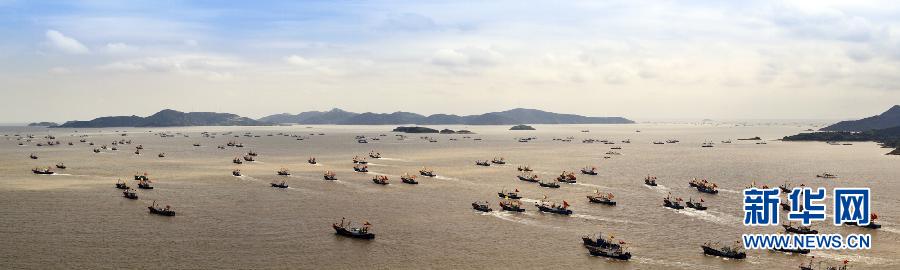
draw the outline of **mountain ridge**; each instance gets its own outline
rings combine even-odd
[[[403,124],[434,125],[438,124],[449,125],[459,124],[464,125],[493,125],[538,124],[630,124],[635,122],[623,117],[591,117],[572,114],[562,114],[533,109],[517,108],[499,112],[491,112],[478,115],[472,115],[462,116],[450,114],[434,114],[427,116],[415,113],[399,111],[391,113],[352,113],[335,108],[327,112],[310,111],[294,115],[285,113],[272,115],[260,118],[259,121],[274,123],[315,124],[360,125],[394,125]],[[332,117],[322,117],[330,112]],[[304,114],[316,116],[303,118]]]
[[[895,105],[881,114],[857,120],[842,121],[820,129],[820,131],[848,131],[859,132],[878,129],[885,129],[900,126],[900,105]]]
[[[84,121],[69,121],[56,127],[60,128],[94,128],[117,127],[163,127],[186,126],[263,126],[272,124],[229,113],[201,112],[184,112],[168,109],[164,109],[154,114],[146,117],[142,117],[134,115],[128,116],[115,116],[99,117],[92,120]]]

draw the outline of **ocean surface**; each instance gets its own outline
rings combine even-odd
[[[400,141],[390,126],[310,126],[63,129],[2,127],[0,135],[0,269],[561,269],[794,269],[811,259],[837,265],[846,258],[853,269],[900,269],[900,173],[900,157],[883,155],[889,151],[869,142],[837,146],[819,142],[784,142],[776,140],[811,127],[799,125],[726,126],[677,124],[638,124],[630,125],[535,125],[536,131],[509,131],[507,126],[432,126],[436,128],[470,129],[475,135],[408,134]],[[872,204],[885,228],[874,230],[816,222],[813,227],[823,233],[872,233],[873,249],[861,251],[814,251],[808,255],[794,255],[762,250],[749,250],[746,260],[730,260],[703,255],[700,244],[710,241],[729,243],[740,240],[741,233],[783,233],[781,226],[747,227],[742,224],[742,189],[753,182],[774,187],[787,181],[814,187],[871,187],[873,194]],[[581,235],[600,232],[626,242],[633,257],[629,262],[590,256],[581,243]],[[542,178],[550,180],[564,170],[577,171],[584,166],[597,166],[599,176],[578,175],[577,184],[564,184],[556,190],[517,180],[517,165],[529,164]],[[344,217],[358,225],[368,220],[377,236],[372,242],[336,236],[330,225]],[[126,200],[113,185],[119,178],[136,187],[133,175],[146,172],[153,181],[154,190],[137,190],[140,200]],[[660,201],[669,193],[682,198],[705,199],[709,211],[663,209]],[[499,212],[497,191],[520,189],[526,213]],[[568,216],[539,213],[532,203],[545,197],[556,202],[568,201],[575,214]],[[719,185],[719,195],[705,195],[687,186],[691,178],[706,178]],[[585,197],[596,190],[614,193],[618,206],[591,205]],[[382,153],[383,159],[368,158],[370,173],[353,173],[353,156],[366,156],[371,150]],[[419,185],[402,184],[399,175],[416,172],[425,166],[434,170],[438,178],[419,177]],[[148,214],[147,207],[154,201],[171,206],[179,213],[174,218]],[[31,168],[52,166],[61,161],[69,167],[52,175],[34,175]],[[118,140],[133,140],[131,145],[118,145],[119,150],[95,153],[91,150]],[[259,153],[257,162],[236,165],[230,161],[252,150]],[[488,167],[474,166],[474,161],[504,157],[509,165]],[[473,211],[471,202],[488,200],[495,210],[492,214]],[[393,183],[386,186],[373,184],[374,174],[388,174]],[[53,135],[62,145],[37,147],[46,135]],[[645,187],[642,179],[648,175],[658,176],[659,187]],[[614,140],[615,145],[581,143],[587,138]],[[337,172],[338,181],[324,181],[321,174],[328,169]],[[289,189],[273,189],[268,183],[285,179]],[[814,176],[826,171],[840,176],[835,179],[821,179]],[[216,148],[230,141],[242,143],[245,147]],[[17,141],[15,135],[34,135],[33,142]],[[619,146],[621,155],[603,156],[613,146]],[[379,139],[357,144],[357,134]],[[760,136],[767,144],[736,139]],[[291,170],[291,177],[276,176],[279,168]],[[655,145],[650,142],[677,139],[680,143]],[[237,167],[245,174],[241,178],[230,175]],[[700,148],[702,142],[715,142],[715,148]],[[133,153],[138,144],[145,146],[140,156]],[[307,164],[308,157],[317,157],[318,165]],[[552,140],[574,136],[572,143]],[[517,142],[522,137],[536,137],[528,143]],[[203,131],[213,133],[216,138],[200,136]],[[176,135],[162,139],[160,132]],[[40,159],[28,159],[31,152]]]

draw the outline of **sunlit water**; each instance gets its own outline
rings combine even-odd
[[[824,233],[872,233],[874,249],[863,251],[814,251],[812,255],[834,264],[847,258],[858,269],[897,269],[900,265],[900,184],[900,159],[871,142],[838,147],[816,142],[783,142],[774,140],[809,128],[794,126],[728,127],[642,124],[638,125],[536,125],[537,131],[510,131],[505,127],[484,126],[448,127],[473,130],[477,135],[407,134],[408,139],[399,141],[389,126],[122,128],[74,130],[0,127],[0,268],[294,268],[317,269],[353,268],[374,269],[470,268],[619,269],[795,269],[810,257],[763,251],[748,251],[748,259],[740,261],[704,256],[699,245],[708,241],[734,242],[744,233],[781,233],[781,227],[743,227],[740,190],[753,181],[775,187],[785,181],[812,186],[872,187],[874,207],[885,229],[874,231],[817,223],[814,227]],[[580,243],[580,235],[602,231],[627,242],[634,257],[628,263],[589,256]],[[547,189],[515,179],[517,165],[528,164],[545,179],[589,165],[599,167],[598,176],[578,175],[578,184],[564,184],[560,189]],[[363,241],[335,236],[330,224],[343,218],[374,223],[375,241]],[[137,173],[148,172],[157,189],[138,190],[139,200],[125,200],[113,185],[118,177],[129,181]],[[675,196],[706,200],[710,210],[703,212],[662,208],[660,200],[670,192]],[[498,190],[520,189],[526,213],[497,212]],[[546,195],[550,200],[570,202],[573,216],[538,213],[532,204]],[[692,177],[711,179],[723,190],[717,195],[702,195],[687,184]],[[371,149],[381,153],[384,159],[370,159],[369,174],[352,172],[352,157],[366,155]],[[590,205],[585,196],[595,190],[615,193],[618,206]],[[419,177],[419,185],[403,185],[398,179],[404,172],[415,173],[424,166],[434,169],[438,178]],[[630,144],[617,143],[621,155],[602,158],[612,145],[580,143],[584,139],[632,140]],[[173,206],[179,216],[164,217],[149,215],[146,208],[153,201]],[[63,161],[69,168],[51,176],[33,175],[30,168],[51,166]],[[119,139],[131,139],[134,143],[96,154],[90,150]],[[258,162],[235,165],[230,161],[252,149],[259,153]],[[505,156],[508,166],[475,167],[474,161]],[[489,200],[496,212],[485,214],[471,210],[470,202]],[[375,173],[389,175],[393,183],[385,187],[370,182]],[[50,132],[64,145],[35,147]],[[37,138],[20,147],[13,134],[33,134]],[[358,144],[353,136],[387,134],[366,144]],[[659,187],[646,187],[641,179],[650,173],[658,177]],[[182,132],[190,137],[159,138],[157,131]],[[268,183],[285,178],[290,189],[272,189]],[[243,143],[245,148],[216,149],[230,140]],[[322,172],[335,170],[340,181],[323,181]],[[735,139],[760,135],[768,145]],[[827,180],[814,177],[825,170],[841,177]],[[680,139],[678,144],[652,145],[652,140]],[[293,172],[289,178],[277,176],[275,171],[283,167]],[[202,131],[219,132],[215,139],[200,137]],[[133,155],[136,144],[144,145],[143,155]],[[516,142],[518,137],[538,137],[529,143]],[[233,177],[230,171],[239,167],[245,176]],[[698,147],[705,141],[717,142],[714,148]],[[569,136],[576,138],[570,143],[551,140]],[[82,134],[96,146],[77,142]],[[319,165],[307,164],[309,156],[317,157]],[[430,143],[419,136],[437,137],[438,142]],[[280,132],[305,137],[269,136]],[[249,132],[260,137],[232,137]],[[41,157],[37,160],[28,159],[29,152]],[[125,138],[114,131],[129,131]],[[718,143],[728,138],[733,144]]]

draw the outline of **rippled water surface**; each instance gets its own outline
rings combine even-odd
[[[123,137],[113,129],[72,130],[0,127],[0,268],[65,269],[153,268],[412,269],[432,268],[455,269],[481,268],[608,269],[795,269],[811,256],[836,264],[847,258],[856,269],[900,269],[900,157],[883,155],[889,151],[869,142],[840,147],[816,142],[783,142],[775,140],[808,128],[795,126],[744,126],[642,125],[536,125],[537,131],[510,131],[505,127],[486,126],[448,127],[473,130],[476,135],[409,134],[401,141],[385,126],[118,128],[129,135]],[[753,181],[775,187],[784,182],[828,187],[872,187],[874,207],[884,228],[876,231],[817,223],[813,227],[824,233],[872,233],[874,249],[863,251],[814,251],[809,257],[765,251],[749,251],[747,260],[737,261],[704,256],[699,245],[707,241],[734,242],[744,233],[781,233],[781,227],[743,227],[740,190]],[[591,257],[580,244],[580,235],[601,231],[627,242],[634,257],[627,262]],[[598,176],[578,175],[578,183],[551,190],[515,179],[517,165],[528,164],[547,180],[562,172],[596,165]],[[470,202],[487,200],[498,210],[498,190],[519,188],[528,211],[521,213],[472,211]],[[343,218],[374,224],[374,242],[336,237],[329,225]],[[139,200],[125,200],[113,185],[118,178],[129,181],[137,173],[147,172],[154,181],[155,190],[138,190]],[[705,212],[662,208],[661,199],[667,195],[705,199],[710,209]],[[531,204],[546,195],[550,200],[570,202],[573,216],[538,213]],[[719,195],[702,195],[687,186],[692,177],[707,178],[720,186]],[[352,172],[352,158],[374,150],[383,154],[383,159],[369,159],[370,174]],[[590,205],[585,196],[596,190],[615,193],[618,206]],[[419,177],[419,185],[400,184],[399,175],[415,173],[424,166],[434,169],[438,178]],[[153,200],[174,207],[178,217],[149,216],[146,208]],[[61,161],[70,167],[56,175],[32,175],[30,168],[51,166]],[[268,183],[283,178],[274,173],[281,168],[290,169],[289,189],[272,189]],[[92,148],[122,139],[132,139],[133,145],[118,145],[119,151],[92,152]],[[475,167],[475,160],[505,156],[508,166]],[[258,162],[235,165],[230,160],[252,150],[259,153]],[[370,182],[374,174],[388,174],[393,183],[384,187]],[[632,141],[613,145],[581,143],[586,138]],[[55,135],[62,145],[35,147],[48,134]],[[14,134],[35,135],[34,141],[18,147]],[[649,174],[658,176],[659,187],[644,186],[642,179]],[[381,138],[364,145],[356,142],[356,134]],[[245,148],[216,149],[230,140],[245,144]],[[339,181],[323,181],[322,172],[336,170]],[[841,177],[827,180],[814,178],[825,170]],[[611,146],[621,146],[620,155],[603,158]],[[760,135],[768,144],[735,140]],[[653,145],[653,140],[679,139],[678,144]],[[184,133],[171,138],[160,138],[157,132]],[[136,144],[144,145],[143,155],[133,154]],[[239,167],[245,176],[233,177],[230,171]],[[714,148],[698,147],[705,141],[717,142]],[[516,142],[519,137],[537,137],[529,143]],[[203,131],[216,132],[215,138],[201,137]],[[318,158],[318,166],[305,162],[311,156]],[[572,143],[551,140],[573,136]],[[433,136],[438,142],[423,140],[419,136]],[[259,137],[233,137],[248,132]],[[301,140],[276,133],[302,136]],[[78,142],[82,137],[96,146]],[[40,159],[27,158],[34,152]]]

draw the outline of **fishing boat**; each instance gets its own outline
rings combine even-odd
[[[489,161],[483,160],[485,161],[479,160],[475,162],[476,165],[481,166],[491,166],[491,163]]]
[[[344,223],[344,217],[340,224],[334,222],[332,226],[337,235],[361,239],[375,239],[375,234],[370,232],[369,231],[372,225],[368,222],[365,222],[362,227],[351,227],[350,222]]]
[[[29,159],[38,159],[38,156],[33,153],[31,153],[29,157],[31,158]]]
[[[549,188],[558,188],[561,186],[557,183],[559,182],[547,182],[541,181],[537,183],[540,185],[538,186]]]
[[[870,215],[870,220],[869,224],[865,225],[859,225],[858,222],[848,222],[842,223],[845,225],[862,227],[863,228],[875,229],[879,229],[883,226],[881,225],[876,223],[877,218],[878,220],[878,216],[875,212]]]
[[[49,167],[45,169],[37,168],[32,169],[32,171],[34,174],[47,175],[51,175],[56,173],[52,171],[50,167]]]
[[[522,197],[518,194],[520,190],[516,189],[514,191],[508,192],[504,189],[500,191],[502,192],[498,192],[498,196],[501,198],[514,199],[521,199]]]
[[[539,176],[535,174],[523,174],[523,175],[516,176],[519,180],[529,182],[539,182],[538,177],[539,179]]]
[[[576,183],[576,179],[577,179],[574,173],[572,172],[563,171],[556,179],[558,182],[569,183]]]
[[[370,151],[370,153],[368,154],[370,158],[380,159],[381,158],[381,154],[379,153],[373,152],[375,151]]]
[[[232,175],[235,176],[242,176],[241,171],[238,169],[236,169],[232,171]]]
[[[389,180],[387,176],[385,175],[377,175],[371,180],[376,184],[383,185],[387,185],[389,184]]]
[[[411,175],[407,173],[405,173],[405,174],[401,176],[401,182],[408,184],[417,184],[419,183],[415,180],[416,176],[415,175]]]
[[[355,165],[353,168],[355,172],[360,172],[364,173],[368,172],[367,166],[365,165]]]
[[[285,183],[287,182],[283,180],[279,183],[275,182],[270,183],[271,185],[271,187],[280,188],[286,188],[290,187]]]
[[[137,194],[133,191],[135,190],[128,189],[123,191],[123,197],[134,200],[137,200],[138,198]]]
[[[159,153],[158,156],[159,158],[163,158],[167,155],[164,153]]]
[[[323,176],[324,180],[337,180],[336,175],[333,171],[326,171]]]
[[[704,148],[709,148],[714,147],[714,144],[711,142],[705,142],[701,144],[701,147]]]
[[[198,147],[202,145],[198,143],[194,143],[193,145],[194,147]]]
[[[102,151],[98,148],[94,148],[92,151],[95,153],[99,153]]]
[[[703,211],[708,209],[709,208],[703,205],[703,204],[705,201],[701,198],[700,197],[700,201],[693,201],[692,198],[689,198],[689,201],[686,202],[686,206],[689,208],[695,209],[696,210]]]
[[[663,206],[668,208],[677,209],[675,210],[684,209],[684,206],[680,203],[684,200],[680,198],[671,199],[669,195],[663,200]]]
[[[843,260],[843,265],[840,266],[828,265],[823,266],[824,261],[822,261],[818,262],[817,267],[813,265],[813,260],[814,256],[810,259],[809,263],[805,265],[801,264],[799,267],[800,270],[848,270],[848,266],[849,260]]]
[[[317,164],[317,161],[315,157],[311,157],[308,159],[308,163],[311,164]]]
[[[584,247],[588,249],[590,254],[594,256],[599,256],[622,260],[629,260],[631,257],[631,253],[626,251],[626,243],[620,240],[618,243],[614,243],[611,236],[609,240],[604,238],[599,233],[594,239],[590,236],[582,236]]]
[[[786,194],[790,194],[791,193],[793,189],[789,183],[790,182],[785,182],[785,183],[779,186],[779,188],[782,192],[782,193]]]
[[[501,165],[506,164],[506,162],[504,158],[502,157],[494,157],[496,158],[492,159],[491,163]]]
[[[255,157],[258,156],[258,153],[254,152],[252,149],[246,154],[249,156]]]
[[[292,174],[285,168],[281,168],[275,173],[280,176],[288,176]]]
[[[420,175],[430,177],[435,177],[436,175],[433,171],[433,170],[426,168],[422,168],[424,169],[419,170]]]
[[[596,167],[585,167],[581,169],[582,174],[589,175],[597,175],[598,173]]]
[[[512,200],[508,198],[508,199],[499,202],[499,206],[500,206],[502,210],[506,211],[515,212],[525,212],[525,210],[523,206],[522,208],[521,202],[517,200]]]
[[[487,201],[484,202],[473,202],[472,205],[473,209],[483,212],[489,212],[493,211],[492,207],[491,209]]]
[[[129,189],[126,182],[121,180],[122,179],[118,179],[115,185],[116,188],[121,189]]]
[[[737,259],[746,259],[746,254],[743,250],[742,246],[739,245],[731,246],[722,245],[717,243],[710,243],[708,242],[701,245],[701,247],[706,255],[710,255],[728,258]]]
[[[251,162],[254,162],[255,160],[256,159],[252,156],[247,155],[243,156],[243,158],[245,161]]]
[[[657,177],[648,175],[644,180],[645,184],[645,185],[652,186],[657,186],[657,185],[656,181]]]
[[[174,210],[173,211],[169,205],[167,205],[163,208],[164,207],[159,207],[157,206],[155,201],[153,201],[152,205],[148,207],[150,213],[165,216],[175,216],[176,212]]]
[[[61,169],[65,169],[68,167],[63,163],[59,163],[55,165],[57,167],[55,168]]]
[[[837,175],[831,174],[826,172],[821,174],[816,175],[817,178],[837,178]]]
[[[143,180],[139,180],[138,187],[138,188],[143,189],[153,189],[155,188],[150,185],[151,180],[147,180],[141,179]]]
[[[717,184],[710,182],[705,179],[697,179],[695,178],[689,182],[689,186],[694,187],[700,192],[711,194],[717,194],[718,192],[717,188]]]
[[[559,204],[548,202],[544,200],[537,202],[536,201],[535,206],[540,210],[538,211],[565,215],[570,215],[573,213],[569,208],[568,210],[569,205],[567,201],[563,201],[563,204]]]
[[[527,165],[521,165],[516,169],[519,171],[525,172],[529,172],[533,171],[531,167]]]
[[[614,196],[612,193],[606,193],[604,194],[599,192],[599,190],[595,190],[595,194],[588,195],[586,196],[589,200],[592,203],[596,203],[608,205],[613,206],[615,206],[617,203],[613,200]]]
[[[239,158],[235,157],[233,160],[233,163],[237,164],[241,164],[244,162]]]

